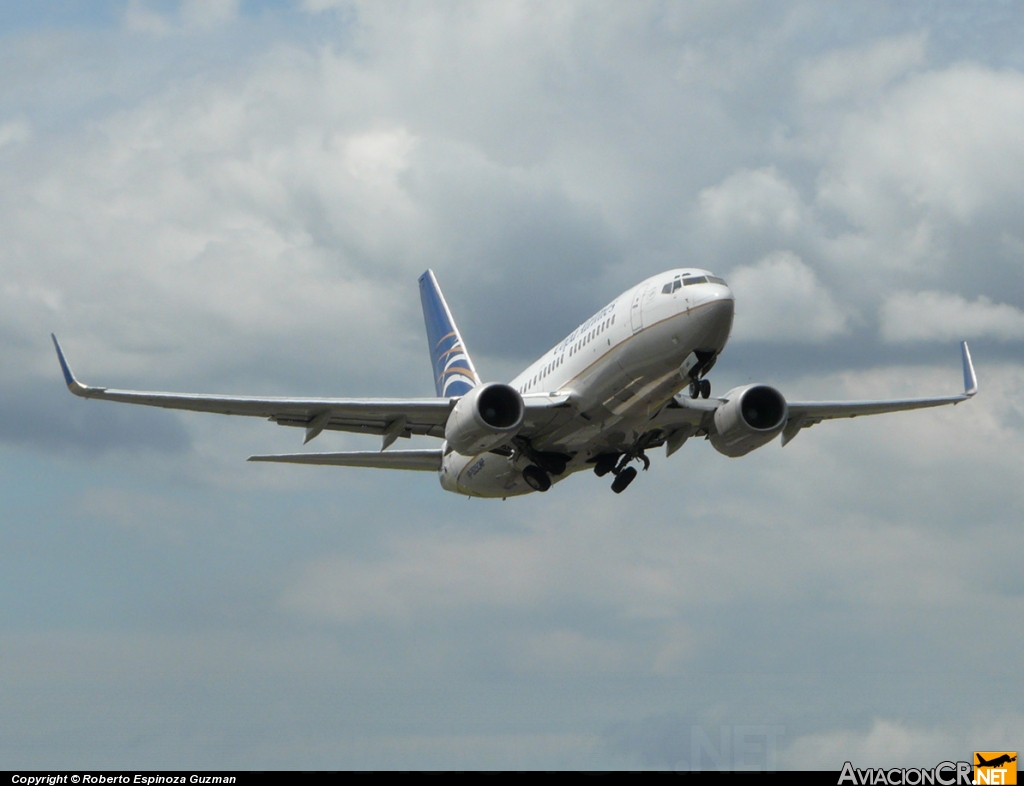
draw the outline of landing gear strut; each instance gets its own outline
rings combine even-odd
[[[599,457],[594,468],[595,474],[601,477],[612,472],[615,476],[611,486],[614,493],[618,494],[625,490],[636,477],[638,473],[637,468],[628,466],[631,461],[640,460],[645,471],[650,467],[650,461],[643,449],[635,449],[628,453],[616,454],[606,454]]]

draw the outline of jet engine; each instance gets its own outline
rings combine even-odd
[[[449,445],[460,454],[470,456],[489,451],[511,440],[522,426],[525,409],[523,400],[518,391],[508,385],[497,383],[487,383],[475,387],[459,399],[448,418],[445,428],[445,437]]]
[[[728,401],[716,409],[714,416],[715,432],[709,437],[713,447],[721,453],[730,457],[740,457],[768,443],[782,431],[788,419],[788,408],[784,397],[778,390],[766,385],[750,385],[732,389],[723,397]]]

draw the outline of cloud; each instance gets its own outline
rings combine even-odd
[[[0,148],[24,142],[31,137],[31,127],[25,120],[13,120],[4,123],[0,123]]]
[[[812,60],[798,70],[796,80],[798,95],[805,101],[817,103],[833,101],[863,100],[876,95],[891,82],[922,66],[925,61],[927,33],[920,32],[912,34],[878,40],[865,47],[858,47],[831,51]]]
[[[1024,311],[1004,303],[995,303],[984,295],[971,302],[959,295],[934,291],[923,292],[896,294],[885,301],[880,310],[880,332],[883,340],[889,342],[950,341],[979,338],[992,338],[1003,341],[1024,341]]]
[[[80,454],[99,455],[114,450],[131,452],[148,451],[169,454],[185,452],[191,443],[186,432],[174,415],[142,408],[101,406],[74,398],[65,388],[56,372],[52,380],[38,381],[31,386],[22,384],[0,388],[0,410],[5,414],[0,420],[0,442],[48,452],[61,452],[72,448]]]
[[[129,0],[124,12],[123,21],[126,29],[132,32],[145,33],[161,36],[176,32],[194,30],[207,31],[237,18],[241,0],[181,0],[176,12],[167,13],[163,11],[150,0]]]
[[[607,764],[594,730],[625,724],[626,752],[653,766],[675,766],[680,718],[714,743],[722,726],[785,727],[779,749],[878,752],[888,732],[907,748],[967,740],[954,719],[1020,694],[1018,625],[965,637],[980,619],[1019,619],[1024,368],[1010,350],[978,364],[983,394],[956,408],[819,424],[792,442],[729,461],[698,439],[667,461],[661,453],[623,497],[586,472],[542,495],[495,504],[445,495],[430,475],[246,465],[244,455],[297,448],[302,432],[248,419],[154,412],[74,399],[64,390],[47,336],[55,329],[82,379],[93,384],[246,394],[430,395],[431,389],[415,277],[433,266],[480,366],[511,373],[621,291],[659,270],[695,264],[721,271],[737,292],[736,348],[714,368],[716,390],[758,374],[796,398],[863,398],[956,393],[961,382],[955,345],[932,366],[907,363],[899,317],[923,290],[979,319],[978,336],[1016,335],[1021,250],[1019,9],[869,4],[839,15],[828,4],[716,4],[347,3],[307,0],[305,10],[341,8],[312,18],[295,4],[124,3],[123,25],[7,35],[0,75],[7,143],[0,150],[1,509],[4,629],[57,631],[16,651],[5,645],[5,762],[93,761],[112,768],[180,764],[184,749],[210,766],[291,768]],[[379,447],[360,435],[323,434],[321,450]],[[878,312],[878,333],[861,323]]]
[[[729,276],[729,283],[736,296],[737,304],[734,335],[737,341],[819,343],[848,332],[853,317],[851,313],[836,303],[830,293],[818,280],[814,272],[793,253],[784,251],[773,253],[753,265],[737,268]]]
[[[995,750],[1014,749],[1024,730],[1024,718],[1017,713],[999,714],[995,718],[974,719],[966,724],[931,727],[922,727],[891,719],[875,718],[867,731],[836,731],[804,735],[796,739],[780,753],[779,762],[782,768],[817,770],[838,770],[846,760],[856,767],[917,767],[930,768],[943,761],[970,760],[972,750]]]
[[[925,217],[964,223],[974,222],[985,207],[1002,211],[1010,204],[1020,209],[1019,184],[1024,174],[1024,76],[1015,70],[995,70],[967,62],[943,70],[918,73],[889,90],[878,105],[848,115],[832,148],[830,164],[821,181],[820,202],[840,210],[859,227],[877,229]]]
[[[805,211],[797,190],[777,173],[776,167],[768,167],[756,170],[744,170],[731,175],[718,185],[703,190],[699,196],[699,218],[716,231],[724,233],[748,230],[773,230],[782,234],[790,234],[800,226]]]

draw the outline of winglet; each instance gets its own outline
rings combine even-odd
[[[964,385],[964,396],[974,396],[978,391],[978,387],[976,375],[967,342],[962,340],[961,344],[963,365]]]
[[[67,362],[63,352],[54,334],[50,333],[55,347],[59,361],[67,386],[72,393],[80,396],[85,394],[88,388],[77,381],[74,376]]]

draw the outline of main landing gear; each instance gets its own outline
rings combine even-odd
[[[523,479],[534,491],[545,492],[551,487],[552,483],[551,479],[547,472],[535,465],[530,465],[522,470]]]
[[[616,476],[611,486],[612,491],[617,494],[621,493],[634,480],[638,473],[636,467],[627,467]]]
[[[637,459],[643,462],[645,471],[649,468],[650,462],[642,449],[632,454],[606,454],[599,456],[595,463],[594,472],[600,478],[612,472],[615,476],[611,488],[614,493],[618,494],[625,490],[636,477],[638,473],[637,468],[627,466],[632,460]]]
[[[706,379],[694,379],[690,381],[689,392],[691,399],[696,399],[699,397],[706,399],[710,398],[711,386],[710,380]]]

